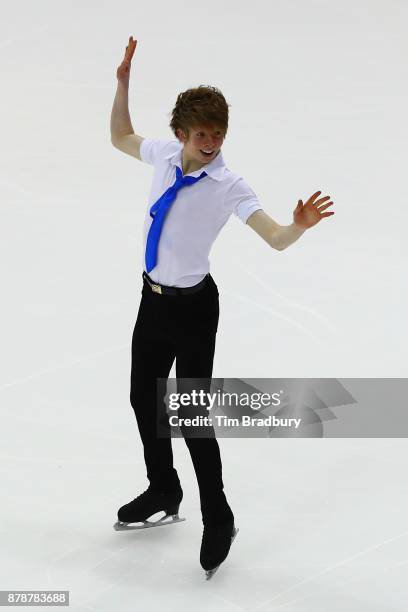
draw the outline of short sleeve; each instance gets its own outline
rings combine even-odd
[[[177,150],[178,146],[178,141],[174,140],[152,139],[144,138],[140,146],[140,156],[142,161],[151,165],[154,165],[163,159],[164,157]]]
[[[228,192],[228,197],[230,204],[232,207],[232,212],[245,224],[250,215],[257,210],[261,210],[262,208],[261,204],[260,204],[256,194],[243,178],[239,178]]]

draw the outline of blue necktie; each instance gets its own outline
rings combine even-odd
[[[173,185],[168,188],[158,200],[154,203],[150,209],[150,215],[153,219],[148,233],[146,246],[145,261],[147,274],[155,267],[157,263],[158,245],[165,217],[171,205],[177,196],[178,190],[184,186],[191,185],[207,175],[204,170],[199,177],[187,176],[183,177],[182,170],[176,165],[176,179]]]

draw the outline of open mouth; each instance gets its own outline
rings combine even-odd
[[[208,152],[201,150],[200,151],[203,155],[207,157],[211,157],[213,155],[214,151]]]

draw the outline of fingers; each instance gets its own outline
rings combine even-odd
[[[331,201],[327,203],[318,207],[317,207],[319,211],[323,211],[324,210],[333,204],[333,202]]]
[[[316,192],[308,199],[309,204],[310,203],[314,203],[312,204],[317,205],[325,201],[326,200],[330,199],[330,196],[323,196],[325,197],[318,199],[320,200],[313,201],[322,193],[320,190]]]
[[[313,206],[320,213],[320,217],[330,216],[334,214],[334,210],[333,212],[322,213],[322,211],[333,205],[333,201],[326,202],[332,196],[325,196],[317,200],[316,199],[321,193],[320,189],[312,195],[307,201],[305,205],[308,207]],[[297,209],[301,208],[302,204],[302,200],[298,200]]]
[[[125,61],[131,62],[135,49],[137,45],[137,40],[133,40],[133,36],[130,36],[128,45],[126,46],[124,60]]]
[[[311,195],[307,202],[308,203],[314,203],[313,201],[317,196],[321,194],[321,191],[319,191],[315,192],[312,196]]]
[[[308,203],[313,205],[314,206],[320,211],[324,210],[329,206],[333,204],[333,201],[327,202],[328,199],[329,201],[331,196],[325,196],[313,202],[313,198],[315,198],[317,194],[321,194],[321,191],[314,193],[310,198],[309,197]],[[321,205],[325,202],[326,202],[323,206]]]
[[[330,198],[330,196],[326,196],[324,197],[319,199],[314,202],[314,205],[317,206],[322,203],[326,200],[329,200]]]

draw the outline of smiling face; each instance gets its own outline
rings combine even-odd
[[[189,136],[188,140],[180,128],[177,131],[179,139],[184,145],[184,160],[190,165],[199,167],[208,163],[214,159],[218,153],[223,143],[225,136],[224,130],[216,126],[208,126],[201,125],[189,127]]]

